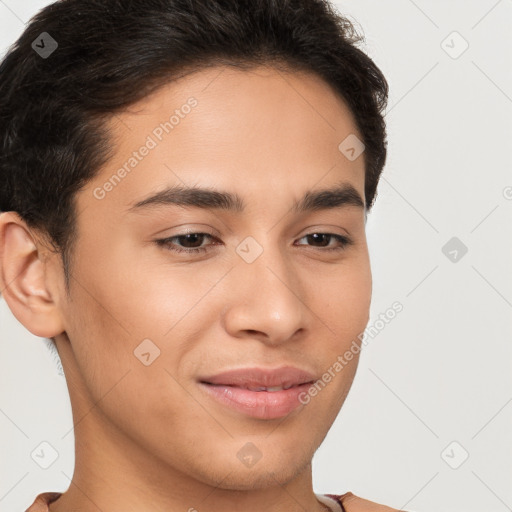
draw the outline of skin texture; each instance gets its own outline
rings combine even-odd
[[[110,512],[179,510],[297,512],[326,510],[314,497],[310,461],[339,412],[352,383],[357,367],[357,354],[316,397],[284,418],[269,420],[254,419],[215,402],[198,386],[197,378],[234,368],[296,366],[321,376],[365,329],[369,317],[372,283],[365,229],[365,209],[354,206],[295,214],[289,208],[306,192],[335,186],[341,181],[352,184],[364,200],[364,155],[350,162],[337,147],[351,133],[361,138],[349,109],[325,82],[313,75],[259,67],[247,72],[219,66],[189,75],[161,89],[109,121],[116,154],[97,177],[77,194],[78,234],[71,274],[71,301],[66,295],[61,261],[13,211],[0,215],[1,281],[4,296],[16,318],[34,335],[54,338],[64,367],[73,410],[76,457],[75,472],[68,491],[49,507],[52,512],[106,510]],[[204,186],[236,193],[247,203],[243,213],[167,205],[132,213],[129,206],[166,186],[177,184]],[[101,200],[93,195],[147,139],[154,129],[193,96],[198,104]],[[185,232],[211,232],[218,243],[205,237],[206,254],[174,253],[154,241]],[[326,251],[321,243],[303,237],[318,232],[346,235],[354,242],[340,251]],[[264,250],[250,265],[236,253],[237,245],[251,235]],[[150,339],[161,352],[147,367],[133,353],[144,339]],[[258,449],[262,458],[249,469],[236,454],[249,441]],[[348,511],[367,510],[353,501]],[[332,238],[329,247],[341,245]]]

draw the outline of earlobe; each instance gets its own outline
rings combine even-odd
[[[0,215],[0,288],[2,295],[13,314],[30,332],[39,337],[52,338],[63,331],[61,316],[55,300],[47,286],[46,271],[46,256],[23,219],[14,212],[5,212]]]

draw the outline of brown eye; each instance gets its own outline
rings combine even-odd
[[[181,234],[170,237],[164,239],[156,240],[157,245],[163,246],[172,251],[180,253],[184,252],[187,253],[196,253],[208,251],[207,245],[202,245],[206,237],[213,239],[214,237],[207,233],[197,233],[191,233]]]
[[[325,250],[343,250],[348,246],[352,244],[352,240],[345,236],[331,233],[311,233],[301,238],[300,240],[306,239],[309,243],[313,244],[313,247]],[[338,243],[333,246],[332,247],[331,243],[333,240]],[[298,245],[304,245],[303,243]]]

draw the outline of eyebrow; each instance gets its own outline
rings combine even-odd
[[[167,205],[188,206],[199,208],[231,211],[241,214],[245,208],[244,200],[237,194],[225,191],[193,186],[176,185],[160,191],[133,204],[127,211],[134,212]],[[293,205],[291,210],[295,213],[333,209],[354,206],[364,209],[365,205],[361,196],[354,186],[346,182],[342,182],[333,188],[308,191],[297,201]]]

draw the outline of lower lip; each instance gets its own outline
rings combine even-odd
[[[266,391],[253,391],[242,388],[224,385],[217,385],[200,383],[202,388],[212,397],[222,404],[226,405],[240,412],[252,417],[262,419],[274,419],[284,417],[303,404],[299,400],[299,396],[310,388],[313,383],[307,383],[284,390],[272,392]]]

